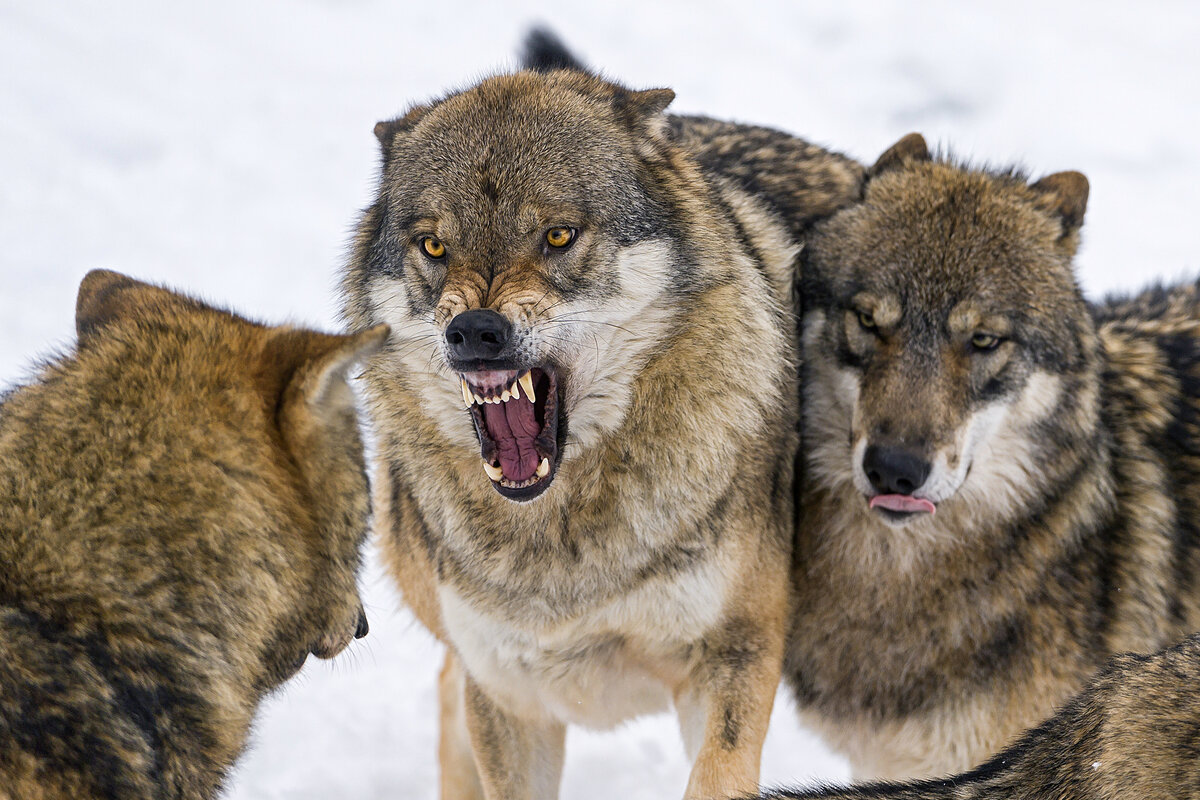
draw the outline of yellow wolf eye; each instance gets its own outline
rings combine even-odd
[[[985,351],[993,350],[999,345],[1001,341],[1000,337],[984,333],[975,333],[971,340],[972,346],[978,350]]]
[[[440,259],[445,255],[446,249],[444,245],[435,237],[431,236],[424,236],[419,241],[420,247],[427,256],[433,259]]]
[[[569,227],[555,227],[546,232],[546,242],[551,246],[555,248],[565,248],[573,242],[577,234],[577,230]]]
[[[872,314],[868,312],[859,311],[857,314],[858,320],[860,324],[864,329],[873,330],[876,328],[876,323]]]

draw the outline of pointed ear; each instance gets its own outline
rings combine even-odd
[[[99,269],[90,271],[83,279],[78,290],[76,305],[76,330],[79,343],[84,344],[95,337],[105,327],[120,319],[177,301],[188,302],[183,298],[165,289],[142,282],[113,271]]]
[[[285,389],[285,403],[301,401],[306,412],[322,417],[344,410],[347,405],[353,407],[353,398],[348,387],[348,373],[353,366],[380,349],[388,338],[391,329],[386,325],[379,325],[364,331],[347,335],[334,335],[306,333],[307,341],[296,343],[294,336],[289,338],[300,351],[301,362],[296,366]]]
[[[914,132],[906,135],[885,151],[870,169],[868,173],[868,178],[873,178],[887,171],[898,168],[909,162],[929,161],[931,157],[926,141],[922,135]]]
[[[1046,176],[1030,187],[1040,194],[1035,203],[1040,207],[1061,217],[1064,236],[1074,233],[1082,224],[1086,209],[1089,192],[1089,182],[1083,174],[1075,171],[1065,171]]]
[[[622,101],[625,108],[643,118],[647,118],[664,112],[676,96],[674,90],[667,88],[659,88],[632,92],[628,92]]]
[[[379,142],[385,161],[389,158],[397,135],[412,129],[429,110],[428,106],[414,106],[401,117],[376,123],[373,130],[375,136]]]

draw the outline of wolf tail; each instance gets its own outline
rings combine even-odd
[[[575,56],[554,33],[547,28],[538,26],[531,29],[524,39],[521,51],[521,62],[522,68],[539,72],[548,72],[562,69],[589,72],[588,67]]]

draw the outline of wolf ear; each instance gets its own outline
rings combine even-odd
[[[83,344],[95,337],[101,329],[122,318],[154,308],[177,302],[189,302],[184,298],[165,289],[142,282],[113,271],[98,269],[89,272],[82,281],[78,290],[75,313],[77,340]]]
[[[1089,192],[1089,182],[1083,174],[1075,171],[1065,171],[1049,175],[1039,180],[1030,187],[1040,194],[1035,202],[1040,207],[1060,217],[1063,227],[1063,235],[1066,236],[1076,231],[1082,224],[1086,209]]]
[[[644,120],[663,113],[676,96],[674,90],[667,88],[638,91],[627,91],[619,92],[613,101],[619,112],[627,115],[635,119]]]
[[[675,97],[675,92],[668,88],[632,91],[617,87],[612,99],[613,108],[618,118],[632,130],[641,133],[644,138],[638,143],[638,149],[646,157],[652,157],[658,146],[670,138],[667,120],[663,113]]]
[[[870,169],[868,173],[868,178],[873,178],[887,171],[898,168],[910,162],[929,161],[931,157],[926,141],[922,135],[914,132],[906,135],[885,151]]]
[[[413,128],[428,111],[430,107],[424,106],[415,106],[400,117],[394,119],[377,122],[373,130],[374,134],[380,145],[385,162],[390,158],[392,149],[397,135]]]
[[[353,407],[353,398],[348,385],[348,373],[352,366],[380,349],[391,332],[387,325],[379,325],[354,334],[344,335],[322,334],[308,331],[282,330],[268,347],[264,357],[283,364],[292,363],[294,367],[283,390],[283,407],[296,406],[287,413],[290,418],[312,416],[323,418]]]

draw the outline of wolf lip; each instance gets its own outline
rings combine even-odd
[[[917,498],[909,495],[889,494],[873,496],[869,502],[869,508],[879,508],[889,511],[901,513],[927,513],[932,514],[936,512],[936,506],[930,501],[924,498]]]
[[[550,367],[535,367],[528,370],[479,370],[460,373],[463,400],[470,410],[480,443],[484,471],[496,490],[508,499],[529,500],[541,494],[553,480],[558,452],[559,391],[556,372]]]

